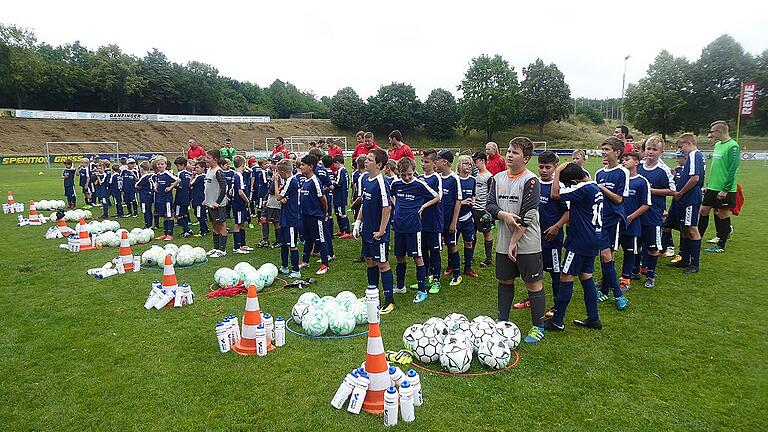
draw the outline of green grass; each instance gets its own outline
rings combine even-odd
[[[243,314],[244,297],[204,299],[216,268],[247,260],[256,266],[279,260],[278,250],[258,250],[247,256],[231,256],[188,269],[177,269],[178,282],[189,281],[199,298],[194,305],[177,310],[145,311],[142,306],[157,271],[144,271],[98,281],[84,274],[85,269],[101,265],[118,253],[116,248],[72,254],[56,247],[61,241],[43,239],[44,227],[16,227],[14,215],[0,216],[3,236],[0,245],[0,357],[2,361],[0,429],[12,431],[41,430],[337,430],[382,430],[382,418],[333,410],[329,402],[344,374],[364,360],[366,339],[312,341],[288,334],[287,345],[262,358],[219,353],[213,330],[217,320],[230,313]],[[634,287],[628,294],[632,306],[622,314],[606,303],[600,307],[605,328],[597,333],[568,326],[564,334],[548,334],[540,344],[520,346],[520,365],[507,373],[472,379],[422,374],[426,401],[413,426],[399,425],[392,430],[446,431],[451,430],[671,430],[761,430],[768,422],[768,383],[765,286],[766,236],[762,230],[768,198],[759,191],[768,178],[768,169],[761,163],[743,163],[740,178],[748,197],[743,215],[733,219],[736,231],[725,255],[703,255],[702,273],[686,277],[662,264],[656,290]],[[496,285],[491,268],[480,271],[481,277],[432,296],[423,306],[411,304],[412,293],[396,296],[400,308],[382,319],[383,340],[388,349],[400,348],[402,331],[412,323],[451,313],[496,316]],[[56,171],[38,177],[39,166],[0,168],[0,184],[20,201],[63,198]],[[351,263],[360,244],[350,241],[336,241],[338,260],[312,289],[322,296],[348,289],[362,295],[366,284],[364,267]],[[300,291],[285,290],[260,296],[262,309],[274,315],[287,316]],[[585,315],[577,286],[567,320]],[[531,319],[527,311],[512,311],[512,319],[526,332]],[[210,239],[174,242],[209,247]],[[120,219],[130,229],[141,219]],[[249,231],[251,244],[261,235]],[[411,266],[407,284],[415,278]]]

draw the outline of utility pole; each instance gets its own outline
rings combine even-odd
[[[622,77],[622,89],[621,93],[620,112],[620,119],[622,126],[624,123],[624,117],[623,102],[625,90],[625,85],[626,71],[627,61],[630,57],[630,55],[626,55],[624,59],[624,69]]]

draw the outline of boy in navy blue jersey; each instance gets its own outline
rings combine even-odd
[[[281,182],[280,176],[275,176],[277,163],[282,159],[281,154],[277,154],[272,158],[270,167],[266,172],[266,195],[262,197],[264,204],[260,220],[262,225],[262,232],[263,240],[256,246],[261,247],[270,247],[275,248],[280,246],[280,227],[279,223],[280,217],[280,205],[275,196],[275,182]],[[270,245],[269,240],[269,228],[270,224],[274,227],[275,237],[275,242]],[[279,190],[282,185],[278,185],[276,190]]]
[[[666,250],[666,256],[674,259],[670,262],[673,264],[680,261],[681,255],[676,255],[672,235],[672,229],[679,231],[679,219],[676,205],[673,199],[669,205],[667,213],[662,224],[662,245]],[[675,186],[675,191],[680,190],[684,184],[680,182],[682,177],[682,172],[688,157],[682,151],[678,149],[675,153],[677,164],[673,171]],[[680,240],[678,244],[682,245],[682,233],[680,233]]]
[[[144,218],[144,228],[151,228],[153,225],[153,213],[154,193],[153,174],[151,170],[150,163],[147,161],[143,161],[140,165],[140,177],[136,184],[139,196],[139,201]]]
[[[204,237],[209,231],[206,220],[207,218],[206,207],[203,203],[205,199],[205,183],[206,163],[203,161],[199,161],[195,163],[194,170],[195,170],[191,185],[191,203],[193,211],[199,223],[200,229],[199,234],[195,235],[197,237]]]
[[[565,258],[561,268],[559,293],[555,301],[555,309],[553,317],[545,322],[545,329],[559,331],[564,330],[564,317],[573,292],[574,277],[578,276],[584,291],[584,300],[587,313],[587,320],[573,320],[575,325],[593,329],[602,329],[602,324],[599,318],[596,288],[592,277],[595,259],[599,252],[601,243],[603,194],[595,182],[590,179],[580,166],[574,163],[563,163],[556,169],[552,183],[550,198],[569,203],[569,219],[565,242]],[[566,185],[561,189],[560,184]]]
[[[308,263],[315,243],[317,242],[322,264],[316,274],[321,275],[329,272],[328,259],[328,243],[330,239],[325,236],[324,221],[328,216],[329,207],[321,184],[315,172],[318,162],[317,156],[309,154],[302,159],[301,171],[305,179],[304,183],[301,188],[299,201],[305,242],[303,257],[305,263]]]
[[[64,194],[67,199],[68,208],[73,209],[76,207],[76,198],[75,191],[74,178],[76,173],[71,160],[64,161],[65,168],[61,176],[63,180],[64,186]]]
[[[248,199],[248,219],[247,217],[248,228],[253,229],[252,218],[253,213],[252,213],[251,209],[253,205],[251,201],[253,185],[253,173],[251,169],[248,165],[249,161],[244,158],[245,162],[242,173],[243,180],[245,188],[245,193]],[[253,248],[248,247],[248,251],[253,250]]]
[[[123,199],[126,206],[126,214],[129,216],[138,217],[138,205],[136,199],[136,183],[139,178],[139,172],[136,166],[136,161],[132,158],[128,158],[126,162],[127,166],[120,173],[123,184]]]
[[[538,168],[540,188],[539,216],[542,235],[541,239],[543,268],[550,274],[552,283],[553,303],[559,294],[560,280],[560,265],[564,235],[563,228],[569,221],[569,211],[566,202],[551,197],[554,172],[558,165],[559,159],[555,152],[545,151],[538,156]],[[528,298],[525,301],[514,305],[515,309],[525,308],[530,306]],[[544,314],[548,318],[554,315],[554,307]],[[564,185],[560,184],[562,190]]]
[[[343,156],[338,155],[333,158],[335,174],[334,178],[333,205],[339,227],[339,239],[346,239],[352,238],[350,231],[351,231],[349,220],[346,213],[346,209],[349,186],[349,179],[346,168],[344,166],[344,160]]]
[[[621,291],[615,267],[614,256],[619,244],[621,230],[626,224],[626,217],[622,203],[624,198],[629,195],[629,173],[619,162],[624,150],[624,143],[615,137],[609,137],[602,143],[603,161],[604,167],[600,168],[595,175],[596,183],[605,197],[602,208],[602,225],[600,258],[603,277],[598,301],[608,300],[608,292],[609,288],[613,291],[616,309],[622,311],[628,306],[629,302]]]
[[[89,162],[86,158],[88,168],[90,191],[92,198],[91,205],[98,205],[102,204],[102,198],[96,195],[96,180],[98,168],[101,164],[99,157],[93,157]]]
[[[174,214],[178,225],[182,227],[182,233],[179,237],[186,238],[194,234],[190,228],[189,208],[191,200],[191,188],[192,174],[189,169],[189,161],[183,157],[179,157],[173,162],[177,169],[179,182],[176,188],[174,202]]]
[[[350,207],[356,217],[359,211],[362,201],[361,192],[362,194],[361,180],[366,171],[366,155],[360,155],[354,162],[355,170],[352,176],[352,203]],[[353,261],[360,264],[366,261],[363,255],[363,244],[361,243],[360,256]]]
[[[157,171],[155,178],[155,210],[158,216],[164,218],[163,224],[164,234],[155,239],[168,241],[173,240],[174,219],[173,204],[173,196],[172,191],[180,182],[179,178],[170,171],[166,169],[168,164],[167,160],[163,157],[160,157],[155,160]]]
[[[91,175],[89,167],[89,163],[87,158],[81,158],[79,166],[76,172],[79,178],[79,185],[83,193],[84,197],[85,204],[82,208],[91,208],[93,201],[91,179]]]
[[[644,286],[648,288],[654,288],[656,279],[656,269],[659,257],[663,250],[661,230],[664,211],[666,207],[666,197],[673,195],[676,190],[674,174],[670,168],[660,159],[664,149],[664,141],[659,136],[651,136],[645,141],[644,146],[645,157],[643,161],[637,168],[637,173],[647,179],[650,186],[652,204],[650,209],[640,217],[642,228],[641,239],[643,262],[646,267],[646,280]]]
[[[229,159],[222,157],[221,160],[221,166],[222,172],[226,178],[227,186],[227,195],[229,199],[226,208],[226,212],[228,218],[232,216],[232,202],[233,196],[234,176],[234,172],[231,168],[231,163]]]
[[[698,230],[698,213],[702,198],[702,189],[704,185],[705,169],[704,155],[698,150],[695,135],[688,133],[684,133],[677,140],[678,148],[688,157],[681,174],[680,182],[683,186],[673,196],[678,213],[678,219],[680,223],[680,229],[683,236],[680,247],[682,259],[673,266],[685,268],[684,273],[690,274],[699,272],[700,263],[699,261],[701,249],[701,236]]]
[[[464,243],[464,270],[463,274],[473,277],[478,277],[478,275],[472,268],[472,262],[474,253],[475,233],[475,225],[472,212],[472,207],[475,198],[476,180],[471,174],[474,168],[472,158],[468,155],[463,155],[458,158],[457,172],[459,179],[459,187],[461,191],[462,199],[459,213],[457,221],[457,227],[456,236],[461,235]]]
[[[640,240],[642,233],[641,217],[648,212],[652,205],[651,186],[646,178],[638,174],[637,169],[640,164],[640,156],[636,151],[623,154],[623,165],[629,172],[629,193],[622,203],[627,219],[627,224],[621,234],[620,243],[624,252],[624,258],[620,283],[623,291],[630,287],[632,275],[636,257],[639,253]]]
[[[428,269],[428,273],[431,277],[429,293],[436,294],[440,292],[441,255],[442,245],[440,236],[444,228],[444,221],[443,217],[444,209],[442,201],[424,210],[422,214],[422,242],[424,261]],[[442,200],[442,193],[443,189],[441,175],[436,172],[435,168],[437,157],[437,151],[433,149],[428,149],[423,152],[421,164],[423,171],[421,178],[431,189],[437,192],[440,199]]]
[[[253,188],[252,205],[254,208],[252,213],[257,219],[260,226],[261,224],[262,210],[265,204],[268,193],[267,190],[267,180],[266,176],[267,161],[262,159],[258,161],[252,173],[253,181]],[[257,246],[261,246],[260,242]]]
[[[97,165],[95,173],[91,173],[94,180],[95,190],[95,195],[97,199],[102,205],[103,210],[102,219],[105,219],[109,217],[110,198],[109,189],[109,184],[111,177],[108,171],[111,168],[108,166],[109,162],[105,160],[104,164]]]
[[[115,203],[116,211],[116,217],[124,217],[125,215],[123,210],[122,201],[122,178],[120,174],[120,166],[116,164],[111,167],[112,171],[110,175],[110,196],[114,199]]]
[[[366,156],[366,166],[368,173],[361,177],[362,203],[353,228],[353,236],[357,238],[362,235],[363,239],[363,253],[365,257],[367,266],[368,286],[377,287],[380,275],[385,299],[380,309],[380,314],[389,314],[395,309],[393,276],[388,258],[390,214],[392,210],[389,190],[382,174],[383,169],[388,159],[386,152],[381,149],[377,148],[371,150]]]
[[[321,163],[317,165],[315,172],[323,187],[324,195],[329,206],[329,215],[328,219],[324,221],[325,237],[328,241],[328,246],[329,262],[336,259],[332,241],[334,224],[333,219],[333,199],[334,175],[330,169],[333,165],[333,157],[326,155],[321,157]],[[319,148],[316,152],[320,152]],[[313,154],[312,150],[309,154]]]
[[[394,293],[405,293],[406,255],[412,257],[416,266],[416,275],[418,291],[413,301],[415,304],[427,300],[427,294],[425,283],[427,273],[422,255],[422,229],[421,216],[425,210],[439,202],[439,193],[432,189],[422,180],[414,178],[415,162],[409,158],[403,158],[396,162],[400,178],[393,181],[390,191],[394,201],[393,223],[395,238],[394,252],[397,260],[396,274],[397,283]]]
[[[246,245],[246,235],[244,229],[244,225],[249,221],[249,199],[246,193],[246,184],[243,174],[246,162],[244,157],[237,154],[234,158],[233,187],[232,209],[234,226],[233,227],[233,253],[244,254],[249,253],[251,249]]]
[[[463,199],[459,177],[452,171],[451,167],[454,157],[453,152],[449,150],[442,150],[437,154],[438,158],[435,162],[436,170],[440,173],[442,182],[442,195],[441,200],[443,207],[443,218],[444,222],[443,229],[442,238],[448,249],[448,260],[446,269],[443,275],[447,276],[452,274],[452,278],[448,285],[455,286],[459,285],[462,281],[460,265],[460,257],[458,252],[457,239],[457,232],[458,218]]]
[[[281,265],[279,272],[292,278],[297,279],[301,278],[299,255],[298,248],[301,211],[299,204],[299,194],[301,187],[298,177],[292,174],[293,166],[293,162],[289,159],[282,159],[277,166],[277,173],[285,182],[281,190],[275,194],[282,206],[280,219],[281,233],[282,237],[281,242]],[[290,255],[290,270],[288,266],[289,259]]]

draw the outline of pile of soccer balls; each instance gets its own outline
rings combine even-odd
[[[148,267],[157,266],[162,268],[165,263],[165,259],[166,255],[170,255],[172,264],[182,267],[190,266],[196,263],[201,263],[207,260],[206,251],[201,247],[194,247],[187,245],[178,246],[169,243],[162,247],[155,245],[141,255],[141,262],[143,267]]]
[[[66,203],[62,200],[41,200],[35,203],[36,210],[40,211],[57,210],[63,209],[66,207]]]
[[[241,283],[246,289],[251,285],[255,285],[258,293],[266,287],[272,286],[278,274],[278,269],[273,263],[264,263],[258,270],[249,263],[245,262],[240,262],[232,269],[224,267],[218,269],[214,275],[214,280],[217,285],[222,288],[231,288]]]
[[[434,363],[439,361],[443,369],[451,373],[464,373],[470,368],[473,353],[477,353],[477,358],[481,364],[492,369],[502,369],[508,366],[513,357],[512,351],[520,344],[521,334],[519,329],[514,323],[506,321],[496,322],[488,316],[479,316],[470,321],[463,314],[451,313],[443,319],[435,317],[429,319],[423,324],[414,324],[407,328],[403,335],[403,345],[413,351],[421,363]]]
[[[330,296],[321,297],[312,292],[306,292],[301,295],[292,309],[292,319],[303,327],[304,333],[310,336],[321,336],[329,330],[336,335],[343,336],[351,334],[357,325],[368,323],[366,299],[358,299],[356,295],[349,291],[341,291],[336,297]]]
[[[78,209],[76,210],[69,210],[64,212],[64,220],[68,222],[78,222],[82,219],[92,219],[92,212],[89,210],[82,210]],[[56,214],[52,212],[51,217],[52,222],[57,220]]]
[[[97,246],[104,247],[119,247],[121,240],[123,231],[127,232],[127,238],[131,246],[138,244],[145,244],[150,242],[154,236],[154,231],[150,229],[133,228],[129,233],[124,229],[119,229],[119,223],[106,220],[102,222],[94,221],[86,224],[86,230],[88,230],[94,235]],[[113,225],[110,224],[118,224],[116,231],[112,231]]]

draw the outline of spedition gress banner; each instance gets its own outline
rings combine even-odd
[[[48,159],[44,156],[0,156],[0,165],[13,165],[36,164],[45,164]]]
[[[121,157],[132,158],[139,162],[143,160],[149,160],[157,156],[163,155],[160,153],[121,153],[117,155],[113,153],[96,154],[88,153],[81,154],[61,155],[52,155],[48,157],[42,155],[0,156],[0,165],[16,165],[39,164],[45,164],[49,161],[52,165],[61,164],[68,160],[74,161],[75,163],[79,162],[82,158],[92,159],[97,157],[103,160],[115,160]]]

